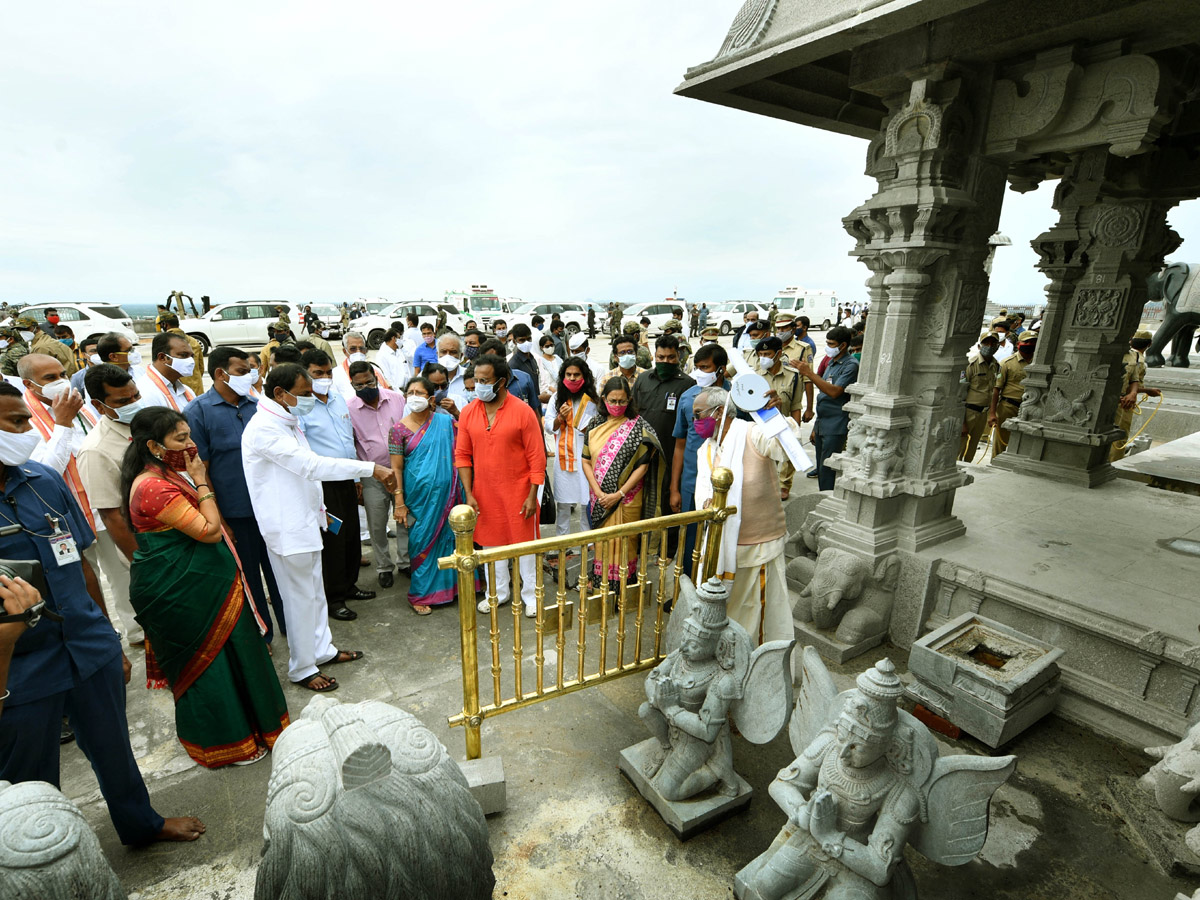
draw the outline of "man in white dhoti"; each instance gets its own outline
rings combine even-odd
[[[272,367],[264,385],[255,416],[247,423],[242,438],[243,469],[255,513],[282,596],[288,630],[289,680],[315,691],[335,690],[338,682],[319,671],[319,665],[354,661],[363,657],[360,651],[338,651],[332,642],[322,571],[322,531],[331,528],[357,528],[359,523],[331,521],[324,506],[321,482],[374,477],[392,488],[392,471],[368,460],[322,457],[312,451],[297,421],[312,410],[316,401],[308,372],[298,364],[286,363]]]
[[[794,630],[785,576],[786,525],[778,484],[777,465],[788,458],[781,444],[758,423],[736,419],[727,391],[711,386],[695,397],[693,426],[701,434],[712,434],[697,450],[696,509],[709,507],[712,497],[711,475],[716,466],[730,469],[735,477],[726,502],[738,511],[725,520],[716,574],[732,583],[727,615],[744,627],[756,645],[767,641],[792,639]],[[800,427],[788,416],[786,425],[798,439]]]

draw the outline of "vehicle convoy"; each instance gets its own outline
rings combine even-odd
[[[120,333],[135,344],[141,339],[134,330],[131,316],[118,304],[95,302],[77,303],[56,303],[31,305],[21,309],[17,315],[31,317],[40,325],[46,321],[46,310],[55,309],[59,316],[59,323],[71,328],[77,342],[92,337],[98,337],[110,332]]]
[[[663,300],[629,304],[622,310],[622,321],[626,323],[632,321],[638,322],[643,318],[649,319],[649,335],[656,335],[661,333],[667,321],[676,318],[682,322],[682,316],[685,305],[683,299],[667,298]]]
[[[461,313],[464,321],[473,318],[482,331],[491,331],[492,323],[498,318],[508,321],[508,317],[526,303],[519,298],[500,298],[488,285],[471,285],[470,291],[449,290],[444,293],[443,303]]]
[[[809,290],[796,286],[786,287],[777,293],[773,301],[780,312],[787,312],[799,316],[808,316],[812,330],[828,331],[838,320],[839,301],[834,291],[819,291]]]
[[[571,301],[564,301],[555,303],[526,303],[517,308],[504,318],[510,328],[518,322],[532,326],[532,320],[535,315],[541,315],[548,327],[554,313],[558,313],[569,335],[587,329],[587,316],[589,308],[595,308],[595,327],[602,332],[606,316],[606,310],[603,304]]]
[[[384,337],[392,322],[397,320],[406,322],[409,314],[416,314],[419,327],[427,323],[436,329],[439,312],[444,312],[446,316],[446,325],[452,330],[461,334],[464,329],[466,317],[451,306],[445,303],[435,304],[423,301],[395,303],[379,314],[365,316],[351,321],[349,330],[363,334],[370,349],[377,349],[382,345]]]
[[[718,327],[720,335],[729,335],[737,328],[742,326],[747,312],[758,312],[760,319],[766,320],[768,313],[766,308],[754,301],[720,301],[709,304],[709,314],[706,325]]]
[[[206,353],[214,346],[223,345],[248,346],[262,346],[270,340],[268,330],[271,323],[279,319],[279,307],[287,308],[292,331],[298,335],[302,334],[304,305],[285,301],[237,301],[216,306],[202,316],[182,318],[180,325],[184,332],[201,343]],[[322,318],[324,324],[340,326],[340,320],[326,314],[327,310],[337,311],[332,304],[311,304]]]

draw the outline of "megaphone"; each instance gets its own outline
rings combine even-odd
[[[787,424],[786,417],[776,408],[767,408],[771,388],[765,377],[753,372],[745,372],[735,376],[731,381],[730,400],[741,410],[749,414],[753,420],[763,428],[766,435],[778,440],[795,469],[802,472],[811,468],[812,462]]]

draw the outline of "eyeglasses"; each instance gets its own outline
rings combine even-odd
[[[356,390],[360,390],[374,388],[378,387],[378,380],[373,380],[367,383],[357,384],[353,384],[353,388]]]

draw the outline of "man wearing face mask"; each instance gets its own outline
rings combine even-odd
[[[535,347],[530,327],[522,323],[517,323],[512,327],[513,345],[513,351],[508,360],[510,368],[525,372],[538,385],[540,374],[534,354]]]
[[[57,340],[53,333],[53,327],[47,332],[40,329],[34,319],[30,317],[23,317],[18,320],[18,327],[24,322],[27,332],[32,336],[26,339],[29,344],[29,352],[52,356],[62,364],[65,374],[69,376],[76,371],[74,355],[71,351]]]
[[[510,368],[505,390],[510,395],[524,401],[533,410],[538,422],[539,431],[543,428],[544,412],[539,394],[539,383],[530,378],[526,373],[520,370],[514,370]],[[495,338],[489,338],[481,347],[481,356],[489,354],[504,357],[504,345]],[[462,403],[459,408],[464,408]]]
[[[285,364],[273,368],[265,382],[256,414],[247,425],[242,440],[243,464],[252,502],[283,599],[288,628],[289,680],[318,693],[336,689],[337,681],[321,673],[319,665],[349,662],[363,657],[359,651],[337,651],[330,633],[322,567],[322,532],[330,528],[348,528],[357,539],[356,515],[350,522],[332,523],[324,506],[320,482],[372,477],[392,486],[391,470],[356,458],[322,457],[312,450],[298,422],[316,407],[311,376],[301,365]]]
[[[561,359],[565,359],[568,354],[567,345],[568,338],[565,331],[565,324],[560,320],[551,320],[549,328],[550,335],[554,343],[555,352]]]
[[[507,353],[508,344],[510,343],[509,334],[507,323],[504,319],[498,318],[492,322],[493,336],[503,344]]]
[[[78,346],[77,361],[79,368],[70,378],[71,387],[85,395],[84,377],[86,370],[99,363],[97,352],[99,338],[91,337],[79,342]]]
[[[729,354],[717,343],[704,344],[696,351],[692,374],[695,384],[684,392],[679,401],[672,435],[675,440],[671,471],[670,510],[675,513],[695,510],[695,490],[697,475],[697,461],[696,452],[704,441],[712,436],[711,429],[715,424],[714,420],[695,420],[694,415],[694,401],[703,390],[714,386],[729,390],[729,381],[724,376]],[[686,528],[682,561],[690,573],[696,534],[696,525]]]
[[[959,460],[973,462],[982,435],[987,423],[991,395],[999,372],[999,364],[995,359],[1000,337],[993,332],[986,332],[981,336],[976,351],[970,355],[968,364],[960,378],[960,384],[966,385],[965,410]]]
[[[580,357],[586,360],[590,353],[590,346],[586,332],[580,331],[570,336],[567,342],[569,347],[570,355]]]
[[[421,342],[417,346],[414,352],[412,361],[414,372],[421,372],[427,364],[437,361],[438,354],[435,344],[434,331],[431,325],[423,323],[420,327]]]
[[[464,490],[465,502],[478,512],[474,540],[484,548],[509,545],[538,538],[538,487],[545,482],[546,454],[541,425],[528,406],[508,394],[511,370],[502,356],[485,352],[474,365],[477,402],[470,403],[460,418],[454,461]],[[522,600],[526,617],[536,616],[535,582],[536,556],[530,555],[519,558]],[[495,565],[495,592],[500,606],[510,601],[510,582],[508,564]],[[487,599],[478,604],[481,612],[489,610]]]
[[[322,565],[323,581],[330,617],[342,621],[353,621],[358,615],[345,604],[351,600],[368,600],[376,597],[374,592],[359,589],[356,583],[360,566],[361,546],[357,507],[362,499],[362,489],[356,479],[322,479],[323,500],[327,513],[347,524],[336,531],[328,529],[322,533]],[[316,401],[311,411],[300,418],[299,425],[312,451],[325,458],[358,459],[347,402],[333,387],[333,360],[320,350],[307,350],[300,359],[312,381],[312,393]],[[365,367],[369,373],[376,374],[364,360],[356,360],[352,365]]]
[[[813,387],[804,380],[795,368],[784,365],[782,342],[778,336],[767,336],[761,340],[756,349],[759,373],[767,382],[769,387],[767,408],[777,409],[784,415],[794,419],[797,425],[813,418],[811,393]],[[779,475],[780,495],[782,500],[789,499],[795,469],[787,458],[781,464]],[[809,393],[807,410],[802,414],[803,393],[802,385],[807,386]]]
[[[349,367],[355,395],[347,401],[357,458],[387,467],[391,465],[388,443],[390,428],[407,414],[404,395],[380,386],[370,365],[357,361]],[[364,506],[378,582],[381,588],[391,588],[394,583],[394,568],[399,568],[401,574],[409,576],[408,532],[405,522],[393,522],[393,492],[377,481],[369,479],[360,482],[361,501]],[[392,561],[388,543],[388,527],[393,524],[396,528],[396,566]]]
[[[993,457],[1006,449],[1010,434],[1003,426],[1008,419],[1018,415],[1024,389],[1023,383],[1036,346],[1037,332],[1027,331],[1022,334],[1017,346],[1018,352],[1001,361],[991,397],[988,418],[988,427],[997,429]]]
[[[609,361],[615,366],[598,380],[601,385],[607,383],[612,377],[623,377],[632,388],[639,376],[648,371],[648,367],[639,363],[639,350],[636,337],[632,334],[622,334],[613,341],[613,353]],[[647,353],[647,362],[652,363]]]
[[[132,344],[124,335],[115,332],[106,334],[98,342],[96,351],[99,363],[112,364],[126,371],[135,379],[139,378],[143,370],[143,361],[140,349]]]
[[[360,332],[350,331],[343,335],[341,343],[346,357],[333,369],[333,387],[345,401],[354,396],[349,370],[350,364],[360,361],[367,362],[367,345],[365,337]],[[379,366],[371,363],[381,384],[388,389],[392,386],[390,382]],[[332,362],[333,354],[326,352]]]
[[[249,354],[236,347],[218,346],[209,354],[208,365],[213,386],[190,403],[185,413],[201,461],[205,463],[210,486],[217,495],[216,500],[221,515],[232,532],[255,606],[267,629],[264,639],[271,645],[276,625],[282,635],[287,636],[287,626],[282,598],[252,506],[243,468],[242,439],[246,426],[257,412],[257,404],[250,396],[259,373],[251,368]],[[121,422],[128,422],[134,415],[118,403],[126,398],[124,393],[117,391],[114,399],[104,402],[118,404],[115,410],[97,406],[104,414]],[[110,432],[129,435],[128,425],[104,422]],[[275,627],[269,613],[274,608]],[[111,396],[115,389],[107,387]],[[262,587],[265,578],[267,591]]]
[[[29,343],[34,337],[33,328],[20,325],[21,321],[34,321],[24,317],[12,325],[0,329],[0,350],[3,354],[0,358],[0,373],[10,378],[17,378],[17,372],[16,365],[20,358],[30,352]]]
[[[754,319],[747,324],[746,329],[739,343],[735,343],[735,347],[740,347],[731,355],[728,371],[731,376],[744,371],[759,371],[757,360],[757,348],[760,342],[768,336],[767,324]]]
[[[1152,334],[1146,330],[1138,330],[1130,341],[1130,349],[1123,358],[1122,362],[1124,367],[1120,399],[1114,421],[1115,426],[1125,432],[1126,443],[1132,434],[1134,410],[1137,404],[1139,393],[1144,393],[1151,397],[1158,397],[1162,394],[1159,389],[1143,386],[1147,370],[1144,354],[1152,341]],[[1113,444],[1110,450],[1110,461],[1114,462],[1124,457],[1127,447],[1121,440]]]
[[[613,340],[613,348],[609,361],[611,371],[615,373],[618,368],[622,369],[622,377],[626,377],[632,387],[635,379],[627,377],[624,370],[628,368],[619,364],[619,356],[628,355],[630,351],[625,348],[625,341],[632,342],[635,363],[634,378],[637,371],[651,369],[655,363],[649,349],[640,343],[641,335],[641,329],[636,321],[631,321],[625,324],[623,331]]]
[[[817,478],[820,491],[833,491],[837,473],[825,464],[831,455],[844,449],[849,429],[849,415],[844,408],[851,398],[847,388],[858,380],[859,363],[849,352],[850,329],[844,326],[835,326],[827,333],[825,353],[829,360],[823,375],[817,375],[809,364],[801,363],[797,364],[797,371],[811,380],[821,394],[816,403],[816,423],[813,428],[812,438],[817,458]]]
[[[393,323],[392,327],[385,333],[382,343],[376,352],[375,362],[379,367],[383,375],[391,385],[404,386],[412,376],[412,371],[401,343],[403,332],[395,327],[398,323]]]
[[[155,335],[151,347],[152,363],[136,379],[144,401],[149,406],[165,406],[182,413],[195,398],[195,393],[183,383],[182,378],[193,374],[195,362],[190,345],[180,335],[170,332],[161,332]]]
[[[465,388],[463,384],[463,375],[464,369],[462,362],[463,353],[461,340],[456,334],[448,333],[437,339],[438,355],[437,363],[447,370],[448,378],[447,392],[461,408]]]
[[[44,781],[56,786],[60,783],[60,736],[63,716],[68,715],[79,745],[94,771],[121,843],[134,846],[160,840],[194,841],[206,830],[202,821],[191,817],[165,819],[153,809],[130,744],[125,709],[125,687],[132,672],[106,611],[94,569],[80,553],[91,545],[94,536],[82,511],[58,474],[29,458],[41,438],[29,425],[30,414],[18,389],[6,383],[0,385],[0,522],[23,526],[17,534],[0,537],[0,558],[39,560],[46,580],[46,615],[17,639],[9,669],[3,714],[0,718],[0,780],[13,782]]]
[[[188,335],[181,329],[178,317],[173,313],[164,317],[162,321],[163,330],[179,335],[186,341],[191,349],[194,361],[194,365],[192,374],[182,377],[181,381],[196,395],[203,393],[203,375],[205,360],[203,347],[198,340]]]
[[[743,339],[749,330],[751,323],[758,321],[759,315],[757,311],[744,312],[742,325],[734,329],[732,339],[734,349],[743,352],[749,348],[743,344]],[[764,322],[764,332],[766,329]]]
[[[663,451],[662,480],[658,488],[660,497],[668,497],[673,480],[673,464],[676,440],[673,436],[681,398],[697,382],[680,370],[678,359],[678,339],[673,335],[662,335],[655,342],[655,369],[639,377],[631,390],[631,402],[659,439]],[[668,531],[668,546],[664,556],[674,558],[678,540],[678,528]]]

